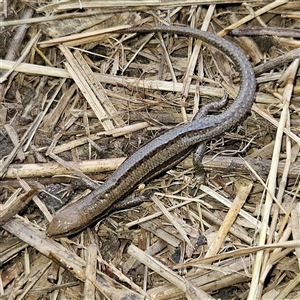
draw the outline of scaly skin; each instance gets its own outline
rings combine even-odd
[[[255,96],[256,84],[254,73],[250,64],[242,52],[235,46],[226,40],[211,33],[186,27],[174,26],[157,26],[149,27],[131,28],[119,31],[121,33],[141,33],[158,32],[173,33],[184,36],[196,38],[218,49],[227,55],[236,66],[240,74],[241,84],[239,92],[236,98],[229,108],[218,115],[208,116],[201,116],[201,118],[195,118],[192,122],[177,127],[162,134],[139,149],[120,166],[101,187],[93,191],[89,195],[74,203],[68,205],[55,215],[46,232],[50,236],[58,237],[56,236],[70,235],[78,232],[98,220],[115,206],[118,200],[124,199],[137,185],[150,179],[164,171],[168,170],[188,156],[191,152],[198,144],[219,136],[233,127],[242,121],[250,110]]]

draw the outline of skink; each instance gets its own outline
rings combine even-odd
[[[160,135],[140,148],[121,165],[109,178],[101,187],[93,191],[87,196],[74,203],[69,204],[56,214],[46,230],[47,235],[55,237],[77,233],[98,220],[115,206],[118,201],[124,199],[139,184],[146,181],[171,168],[188,156],[198,144],[219,136],[233,127],[244,119],[247,113],[251,108],[255,96],[256,84],[255,77],[251,66],[244,54],[235,46],[226,40],[211,33],[186,27],[176,26],[156,26],[150,27],[129,28],[118,32],[123,33],[139,33],[162,32],[196,38],[218,49],[227,55],[236,66],[241,78],[241,83],[238,95],[231,105],[224,111],[217,115],[208,116],[204,109],[199,116],[189,123],[179,126]]]

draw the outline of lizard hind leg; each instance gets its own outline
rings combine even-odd
[[[197,186],[198,185],[202,183],[205,183],[206,179],[206,176],[203,164],[202,165],[202,160],[204,156],[206,148],[206,143],[205,141],[200,143],[197,147],[194,152],[193,158],[193,162],[195,173],[195,181],[197,182]],[[199,120],[204,117],[206,117],[210,109],[219,109],[225,106],[227,102],[228,98],[228,94],[225,92],[223,98],[222,96],[221,100],[216,101],[206,104],[199,110],[195,116],[194,120]]]
[[[209,111],[210,110],[214,109],[215,110],[219,109],[223,107],[227,104],[228,96],[229,95],[225,92],[223,96],[220,100],[211,102],[204,105],[203,105],[195,115],[193,120],[195,121],[199,121],[202,118],[207,116]]]
[[[195,182],[195,184],[199,186],[201,184],[206,182],[206,175],[202,161],[206,148],[206,144],[207,143],[204,142],[200,143],[194,152],[193,159]]]

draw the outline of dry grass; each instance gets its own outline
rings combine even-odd
[[[171,299],[300,299],[300,232],[299,179],[300,161],[299,40],[286,37],[286,30],[299,25],[299,3],[288,1],[250,1],[252,6],[242,5],[241,1],[160,2],[132,2],[70,1],[47,3],[2,1],[0,65],[3,71],[0,77],[1,174],[0,240],[0,299]],[[138,188],[151,191],[148,202],[126,211],[115,212],[100,223],[71,238],[51,239],[44,234],[55,210],[73,199],[79,199],[90,191],[83,186],[87,180],[102,181],[142,144],[164,130],[190,120],[199,106],[222,97],[225,88],[233,99],[239,88],[238,74],[227,57],[197,41],[172,35],[123,35],[114,33],[117,29],[132,26],[150,26],[156,24],[180,24],[214,32],[239,46],[252,62],[258,84],[256,99],[248,118],[233,130],[207,143],[207,154],[204,158],[207,179],[204,184],[196,185],[191,156],[170,172]],[[229,33],[233,29],[265,27],[264,35],[231,37]],[[265,35],[272,27],[276,27],[276,34]],[[287,33],[299,36],[296,29]]]

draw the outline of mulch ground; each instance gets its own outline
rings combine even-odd
[[[0,39],[0,140],[0,299],[291,299],[300,299],[300,206],[299,181],[300,159],[299,10],[299,1],[214,1],[155,2],[147,1],[95,1],[33,2],[8,0],[0,3],[1,34]],[[198,183],[191,155],[171,170],[138,187],[133,194],[143,193],[149,200],[136,207],[114,212],[101,221],[70,237],[52,238],[45,235],[45,230],[55,212],[71,201],[81,199],[93,189],[88,182],[101,185],[123,161],[140,147],[166,130],[190,121],[200,106],[221,99],[225,90],[229,95],[228,106],[239,91],[239,74],[229,58],[210,46],[176,34],[119,34],[115,30],[132,26],[150,26],[154,25],[181,25],[209,31],[225,38],[241,49],[252,64],[257,82],[255,101],[246,119],[229,132],[208,141],[203,163],[205,171],[204,181]],[[215,109],[209,114],[219,114]]]

